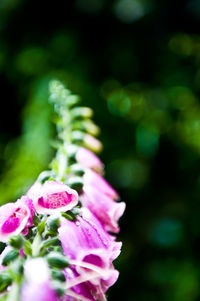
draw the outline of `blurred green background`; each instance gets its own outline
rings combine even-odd
[[[1,100],[0,137],[0,203],[4,203],[16,199],[33,183],[40,171],[47,168],[54,152],[49,143],[54,136],[55,131],[51,122],[51,109],[48,103],[48,83],[50,79],[57,78],[63,81],[73,92],[82,96],[83,104],[93,107],[95,114],[95,122],[102,128],[101,139],[105,147],[101,157],[105,163],[107,178],[119,192],[122,198],[127,204],[127,210],[121,221],[121,232],[119,237],[124,243],[121,256],[116,262],[116,266],[121,272],[118,283],[109,292],[109,300],[144,301],[200,301],[200,1],[196,0],[173,1],[169,0],[76,0],[72,1],[0,0],[0,82]]]

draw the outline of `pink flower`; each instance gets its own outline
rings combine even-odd
[[[76,156],[76,160],[85,168],[89,168],[94,170],[97,172],[101,173],[103,169],[103,164],[99,158],[92,152],[89,150],[85,148],[82,147],[78,149]]]
[[[99,283],[95,285],[89,281],[85,280],[84,282],[81,282],[81,276],[72,268],[67,268],[66,270],[67,288],[66,295],[67,295],[65,300],[68,301],[75,301],[79,300],[84,301],[96,301],[94,300],[106,301],[106,298],[105,293],[108,289],[111,286],[115,283],[118,277],[119,272],[113,269],[108,280],[106,281],[99,278]]]
[[[114,190],[108,182],[101,176],[95,172],[89,169],[88,168],[85,172],[84,177],[84,181],[85,185],[90,185],[99,189],[101,192],[110,197],[113,199],[117,200],[119,197],[118,193]]]
[[[4,205],[0,207],[0,241],[5,242],[7,242],[12,235],[16,235],[23,231],[28,224],[29,224],[29,220],[31,217],[31,211],[26,202],[27,198],[23,197],[23,198],[14,203],[9,203]]]
[[[27,194],[27,195],[33,199],[33,203],[36,211],[40,214],[51,214],[57,212],[64,212],[68,210],[70,210],[75,206],[77,205],[78,201],[78,194],[77,192],[66,185],[60,182],[52,181],[47,181],[43,184],[38,183],[40,182],[36,182],[30,189]]]
[[[118,221],[121,216],[122,216],[125,209],[125,203],[123,202],[118,203],[113,200],[95,187],[87,185],[89,186],[83,186],[83,193],[81,197],[81,201],[83,205],[91,210],[103,225],[106,231],[110,231],[116,233],[120,232],[119,231]]]
[[[21,299],[19,300],[24,301],[36,301],[34,300],[41,301],[54,301],[58,300],[55,291],[52,289],[50,281],[50,274],[48,266],[46,262],[43,258],[36,258],[32,259],[29,259],[29,260],[25,262],[24,271],[26,281],[22,288]]]
[[[86,170],[84,177],[84,181],[83,192],[81,198],[82,205],[89,208],[104,226],[106,231],[110,231],[115,233],[119,233],[118,219],[123,215],[125,208],[125,202],[116,202],[112,200],[118,196],[114,189],[99,175],[94,172],[90,170]]]
[[[90,293],[90,298],[85,296],[86,299],[82,298],[80,300],[98,300],[91,297],[91,287],[93,287],[92,292],[96,291],[96,295],[104,293],[108,288],[111,285],[117,280],[118,275],[118,271],[114,270],[112,263],[115,258],[117,258],[120,253],[121,246],[121,242],[116,242],[113,237],[105,231],[99,221],[95,217],[87,208],[83,208],[81,216],[78,217],[77,222],[66,220],[62,221],[61,227],[59,229],[59,235],[62,245],[64,253],[69,259],[70,265],[71,263],[72,274],[67,274],[68,281],[67,282],[68,289],[73,292],[70,296],[75,297],[74,293],[77,294],[80,289],[79,296],[85,292],[86,293],[87,288]],[[78,286],[82,283],[86,283],[84,285]]]

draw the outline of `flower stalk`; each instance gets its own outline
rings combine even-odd
[[[119,232],[118,221],[125,209],[125,203],[117,203],[118,194],[103,178],[103,164],[94,152],[98,153],[102,148],[102,144],[96,137],[100,130],[92,121],[93,112],[90,108],[79,106],[80,98],[69,91],[58,81],[51,81],[50,86],[50,102],[53,106],[56,114],[54,118],[57,131],[57,139],[53,144],[56,148],[55,157],[50,164],[50,170],[44,171],[39,175],[37,180],[23,197],[15,203],[8,203],[0,208],[0,241],[4,242],[6,247],[0,256],[0,290],[6,301],[22,301],[31,300],[45,301],[49,299],[53,301],[62,300],[70,301],[87,300],[106,300],[106,290],[116,282],[119,272],[113,267],[113,261],[120,253],[121,245],[112,234]]]

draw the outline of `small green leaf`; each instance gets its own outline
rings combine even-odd
[[[30,242],[31,241],[26,240],[24,244],[24,253],[27,255],[32,256],[32,246]]]
[[[37,227],[37,230],[40,236],[43,232],[44,232],[46,223],[46,219],[40,223]]]

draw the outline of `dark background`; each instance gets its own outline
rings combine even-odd
[[[1,102],[0,135],[0,161],[1,165],[0,202],[4,203],[16,199],[33,183],[40,171],[47,168],[53,153],[48,140],[53,138],[54,128],[49,122],[51,111],[48,104],[48,83],[51,78],[57,78],[63,81],[73,92],[82,95],[83,104],[91,106],[95,113],[95,121],[101,128],[101,139],[104,145],[104,150],[101,157],[105,164],[107,178],[119,192],[122,200],[127,203],[127,210],[121,221],[121,232],[118,238],[124,242],[121,256],[116,262],[116,267],[121,271],[119,280],[109,292],[109,300],[144,301],[200,301],[200,164],[200,2],[196,0],[175,1],[131,0],[78,0],[74,1],[0,0],[0,80]]]

